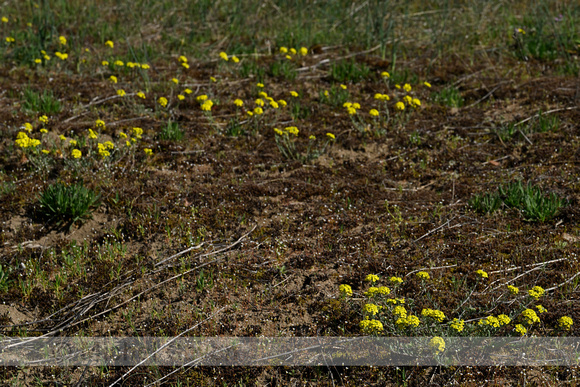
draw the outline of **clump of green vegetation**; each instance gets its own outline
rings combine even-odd
[[[331,66],[330,73],[331,78],[336,81],[341,82],[346,82],[357,83],[363,80],[368,78],[370,73],[370,68],[364,64],[357,63],[353,60],[349,61],[341,61],[336,63]]]
[[[61,183],[57,183],[49,186],[41,195],[39,199],[40,209],[41,213],[52,221],[55,221],[57,225],[63,225],[68,223],[71,227],[76,222],[84,219],[88,219],[92,217],[92,212],[100,205],[100,195],[80,184],[76,184],[69,186]]]
[[[497,136],[503,141],[507,141],[513,138],[516,134],[520,133],[523,137],[533,133],[537,133],[554,132],[558,130],[560,123],[558,116],[544,114],[540,111],[537,116],[521,125],[519,123],[511,122],[500,125],[496,130]]]
[[[455,107],[457,108],[463,106],[464,100],[461,94],[457,88],[453,86],[451,86],[442,90],[438,93],[434,93],[431,98],[436,102],[444,105],[450,107]]]
[[[528,220],[533,221],[546,222],[556,217],[567,204],[566,200],[558,197],[555,193],[546,194],[542,189],[529,183],[526,185],[519,181],[502,186],[499,186],[497,191],[493,193],[489,193],[473,196],[469,201],[469,205],[477,211],[484,213],[492,213],[498,209],[504,204],[508,208],[512,208],[521,211],[522,215]]]
[[[288,61],[275,61],[270,65],[270,69],[269,73],[274,77],[279,78],[291,81],[297,78],[297,72],[293,63]]]
[[[162,140],[178,141],[182,140],[184,136],[184,132],[179,128],[179,124],[170,120],[163,128],[158,137]]]
[[[30,88],[26,88],[23,93],[23,97],[22,110],[28,113],[36,113],[53,114],[60,113],[62,109],[62,105],[59,100],[55,98],[53,92],[49,90],[45,90],[41,93],[39,93]]]

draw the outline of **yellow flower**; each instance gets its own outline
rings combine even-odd
[[[373,316],[377,314],[379,312],[379,308],[377,305],[373,304],[365,304],[364,308],[363,306],[363,311]]]
[[[267,93],[263,91],[260,91],[258,94],[259,97],[261,98],[265,98],[267,99],[268,97]]]
[[[140,91],[136,93],[137,97],[144,99],[146,99],[146,95],[141,91]]]
[[[305,47],[301,47],[300,49],[300,53],[302,56],[306,56],[308,52],[308,49]]]
[[[352,108],[356,109],[360,109],[361,107],[359,103],[353,103],[352,106]]]
[[[407,313],[406,309],[402,306],[396,306],[393,310],[393,314],[398,316],[401,318],[406,318],[407,314]]]
[[[274,128],[275,133],[280,136],[283,136],[285,133],[281,130],[277,128]],[[349,285],[345,285],[343,286],[348,286]],[[249,112],[247,113],[252,113],[250,112]],[[350,290],[350,285],[349,288]],[[342,286],[344,285],[340,285]]]
[[[436,352],[437,355],[445,350],[445,342],[443,338],[441,337],[434,337],[429,341],[429,346],[433,348]]]
[[[251,117],[255,114],[251,111],[247,111],[247,115]]]
[[[508,315],[503,314],[499,314],[497,318],[501,326],[502,325],[506,325],[510,323],[511,321],[511,320]]]
[[[352,289],[350,285],[342,284],[339,287],[339,293],[340,291],[341,295],[348,296],[352,296],[353,294]],[[278,129],[274,129],[277,130],[281,133],[283,133]]]
[[[229,60],[228,55],[224,52],[220,52],[219,55],[224,61],[228,61]]]
[[[105,45],[111,48],[114,48],[114,44],[113,41],[109,40],[105,42]]]
[[[295,91],[290,91],[290,95],[293,97],[297,97],[300,95]]]
[[[291,134],[295,136],[298,136],[299,131],[297,127],[293,126],[291,127],[286,127],[284,130]]]
[[[118,89],[116,92],[118,96],[123,97],[127,94],[126,93],[123,89]]]
[[[566,330],[570,330],[572,325],[573,325],[573,319],[567,316],[562,316],[558,321],[558,326],[561,328]]]
[[[234,104],[239,107],[242,107],[243,105],[243,101],[240,99],[236,99],[235,101],[234,99]]]
[[[118,81],[117,77],[113,75],[112,74],[109,78],[112,83],[116,84]]]
[[[111,141],[107,141],[102,144],[106,147],[104,148],[110,149],[114,149],[114,145]]]
[[[364,295],[368,297],[372,297],[379,293],[379,288],[371,286],[364,294]]]
[[[357,114],[357,110],[356,109],[352,107],[348,107],[347,110],[348,114],[351,115],[355,115]]]
[[[340,84],[340,87],[345,90],[347,89],[347,86],[343,84]]]
[[[62,141],[66,141],[66,137],[65,136],[61,134],[59,137]]]
[[[533,298],[536,300],[538,300],[545,292],[545,291],[542,287],[538,286],[534,286],[532,289],[528,290],[528,294]]]
[[[480,269],[476,271],[476,275],[477,274],[482,278],[488,278],[488,274],[484,271]]]
[[[182,67],[186,68],[187,69],[191,68],[190,67],[189,64],[184,62],[185,63],[181,63]]]
[[[404,103],[399,101],[395,104],[395,108],[401,111],[402,111],[406,108],[405,107]]]
[[[61,45],[65,45],[67,44],[67,40],[64,36],[60,36],[59,38],[59,42]]]
[[[411,85],[407,83],[405,84],[404,84],[403,88],[406,92],[410,92],[412,89]]]
[[[297,53],[296,49],[292,48],[290,48],[289,52],[291,53],[289,54],[296,55]]]
[[[400,277],[396,277],[394,276],[390,278],[390,282],[393,284],[399,284],[403,282],[403,279]]]
[[[511,285],[508,285],[507,287],[511,294],[516,295],[519,293],[519,288],[516,287]]]
[[[398,90],[399,89],[402,87],[398,84],[395,84],[395,86]]]
[[[288,60],[292,60],[292,57],[290,55],[286,55],[285,58]]]
[[[257,86],[259,88],[264,88],[264,84],[262,83],[257,83],[256,87]]]
[[[379,116],[379,114],[378,110],[374,109],[371,109],[369,112],[370,115],[375,117]]]
[[[240,60],[239,59],[237,56],[232,56],[231,58],[234,63],[239,63]]]
[[[455,317],[451,323],[450,322],[450,327],[458,332],[462,332],[464,329],[465,320],[460,320],[456,318]]]
[[[185,98],[185,96],[180,94],[176,96],[178,97],[177,98],[180,100],[184,100]]]
[[[97,128],[105,128],[105,122],[102,120],[99,119],[95,121],[95,124]]]
[[[517,324],[516,326],[515,324],[515,331],[519,333],[522,337],[523,336],[527,333],[527,329],[522,325],[521,324]]]
[[[38,64],[42,63],[42,60],[38,58],[37,58],[33,61]]]
[[[90,128],[88,129],[89,133],[89,138],[92,139],[97,139],[98,136],[96,132],[95,132],[91,129]]]
[[[326,136],[332,140],[335,140],[335,135],[331,133],[326,133]]]
[[[119,137],[125,139],[127,138],[127,135],[123,132],[119,132]]]
[[[69,145],[74,146],[78,145],[77,144],[77,141],[76,140],[72,140],[72,138],[69,143]]]
[[[378,320],[371,320],[365,319],[360,322],[359,325],[363,333],[372,334],[382,332],[384,329],[382,323]]]
[[[396,323],[400,328],[404,328],[406,326],[404,325],[411,327],[416,327],[420,324],[420,320],[415,316],[409,315],[405,317],[406,318],[400,317],[396,322]]]
[[[26,123],[25,122],[21,128],[25,130],[30,134],[33,129],[33,128],[32,124],[31,124],[27,122]]]
[[[187,87],[184,91],[184,93],[189,94],[193,93],[192,92],[192,90],[188,88]]]
[[[525,34],[525,31],[523,29],[519,28],[518,27],[517,31],[522,34]]]
[[[262,99],[259,98],[255,100],[255,104],[259,106],[263,107],[265,103]]]
[[[386,295],[390,294],[391,290],[388,287],[384,286],[380,286],[378,289],[378,293],[382,295]]]
[[[526,321],[526,323],[530,325],[537,322],[538,322],[539,324],[540,320],[535,311],[531,309],[527,309],[523,311],[521,315]]]
[[[431,88],[431,84],[428,82],[426,81],[423,83],[426,87]]]
[[[539,313],[543,313],[547,312],[547,308],[546,310],[542,305],[537,305],[536,308],[537,308]]]
[[[286,101],[281,99],[282,100],[278,100],[278,104],[283,107],[287,106],[287,102]]]
[[[207,100],[201,105],[201,109],[204,111],[211,111],[212,105],[213,107],[213,102],[211,100]]]
[[[109,64],[109,62],[105,60],[103,61],[102,62],[103,67],[104,66],[108,66]]]
[[[141,68],[146,70],[150,68],[151,67],[147,64],[141,64]]]
[[[148,148],[144,148],[144,153],[148,156],[152,156],[153,154],[153,153],[152,149]]]
[[[45,115],[41,115],[43,116],[40,116],[38,120],[43,123],[45,124],[48,123],[48,117]]]
[[[7,43],[14,43],[15,41],[16,40],[12,37],[6,37],[6,39],[5,39]]]
[[[124,66],[124,62],[120,60],[116,60],[114,63],[114,65],[119,66]]]
[[[285,54],[288,53],[288,49],[285,47],[280,47],[279,51],[280,51],[281,54]]]
[[[51,153],[50,152],[50,150],[43,149],[42,152],[42,153],[47,154]]]
[[[314,140],[317,138],[313,135],[310,135],[309,138],[309,140]]]
[[[208,96],[206,95],[200,95],[196,97],[196,99],[198,102],[202,102],[208,99]]]
[[[82,152],[80,150],[76,149],[75,149],[73,150],[72,150],[71,154],[73,158],[78,159],[82,157]]]
[[[55,56],[56,56],[60,59],[64,61],[65,60],[68,58],[68,54],[65,53],[55,52]]]
[[[158,103],[163,107],[166,107],[168,105],[168,101],[167,98],[163,97],[161,97],[158,99]]]
[[[45,54],[43,57],[46,61],[48,61],[52,58],[51,57]]]
[[[416,275],[417,277],[423,280],[427,280],[431,278],[430,277],[429,273],[428,273],[424,271],[419,271],[421,272],[417,272]]]
[[[496,328],[500,327],[500,322],[496,317],[492,316],[488,316],[487,318],[483,319],[481,319],[478,323],[478,325],[488,325],[493,327]]]
[[[411,104],[413,107],[417,107],[421,106],[421,101],[419,99],[415,98],[413,98],[411,102]]]
[[[423,316],[432,318],[442,323],[445,318],[445,317],[444,313],[438,310],[433,310],[428,308],[422,310],[421,315]]]
[[[178,61],[184,63],[188,62],[188,59],[184,56],[182,55],[178,57]]]
[[[368,274],[365,278],[365,281],[369,282],[374,283],[378,281],[379,281],[379,277],[376,275],[372,274]]]
[[[411,97],[407,95],[403,97],[403,99],[407,104],[411,104],[412,102],[412,97]]]
[[[381,77],[386,78],[390,78],[390,74],[387,72],[382,72],[381,75]]]
[[[270,103],[269,103],[272,108],[276,109],[280,108],[279,107],[278,103],[274,101],[270,101]]]
[[[180,83],[178,82],[180,81],[176,78],[172,78],[171,81],[176,84]]]
[[[134,134],[136,138],[140,139],[141,138],[143,133],[143,129],[139,127],[133,127],[132,129]]]
[[[10,20],[6,17],[2,17],[1,20],[2,23],[8,23],[9,21]]]
[[[44,134],[44,133],[48,133],[48,130],[44,128],[40,129],[40,132]]]

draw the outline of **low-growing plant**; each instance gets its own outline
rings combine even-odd
[[[10,272],[9,268],[6,268],[1,265],[3,264],[0,264],[0,293],[4,293],[6,292],[10,289],[9,272]]]
[[[23,93],[22,109],[26,112],[33,113],[56,114],[62,110],[62,105],[59,100],[55,98],[53,92],[49,90],[45,90],[41,93],[39,93],[30,88],[26,88]]]
[[[315,159],[325,153],[330,143],[335,141],[335,136],[331,133],[326,133],[326,138],[321,145],[316,145],[319,144],[314,134],[310,136],[304,153],[301,152],[297,146],[299,130],[295,127],[287,127],[282,130],[275,128],[275,138],[276,144],[280,152],[285,159],[294,160],[305,162]]]
[[[319,93],[320,102],[334,106],[341,106],[349,100],[350,94],[347,89],[345,85],[332,85],[329,90],[321,90]]]
[[[541,188],[534,186],[530,183],[524,185],[520,180],[506,185],[499,186],[497,192],[478,195],[473,196],[469,201],[469,205],[477,211],[485,213],[492,213],[499,208],[503,203],[507,207],[519,210],[526,219],[532,221],[546,222],[556,217],[567,204],[566,200],[559,197],[553,193],[546,194]]]
[[[180,128],[178,123],[173,121],[169,120],[166,126],[164,126],[158,137],[162,140],[178,141],[182,140],[184,136],[184,132]]]
[[[80,184],[76,184],[69,186],[62,183],[57,183],[49,186],[41,195],[39,199],[40,212],[51,221],[53,221],[58,225],[68,224],[70,228],[75,222],[92,218],[92,212],[100,205],[100,195]]]
[[[274,77],[280,78],[286,80],[293,81],[297,76],[297,72],[295,66],[292,62],[285,60],[277,61],[273,62],[270,66],[270,74]]]
[[[362,63],[357,63],[353,60],[348,61],[344,60],[333,64],[330,69],[330,75],[333,80],[340,82],[344,82],[357,83],[363,80],[368,78],[370,73],[370,68],[366,65]]]
[[[442,90],[438,93],[432,93],[432,99],[436,102],[442,104],[449,107],[455,107],[457,108],[463,106],[464,100],[461,94],[457,88],[453,86],[451,86]]]

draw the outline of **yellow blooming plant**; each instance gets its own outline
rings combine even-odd
[[[476,274],[480,277],[485,279],[489,277],[488,276],[487,272],[484,271],[480,269],[476,271]]]
[[[429,342],[429,346],[434,349],[436,354],[439,354],[444,351],[446,346],[445,343],[444,339],[441,337],[433,337]]]
[[[558,321],[558,327],[565,330],[570,330],[573,324],[573,319],[568,316],[562,316]]]
[[[365,278],[365,281],[372,283],[379,281],[379,277],[376,275],[372,274],[368,274]]]
[[[339,286],[339,291],[342,296],[346,296],[350,297],[354,294],[353,293],[351,286],[346,284],[343,284]]]

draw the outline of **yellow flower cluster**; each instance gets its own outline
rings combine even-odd
[[[379,281],[379,277],[376,275],[372,274],[368,274],[365,278],[365,281],[369,282],[374,283],[378,281]]]
[[[110,152],[107,150],[114,149],[114,145],[112,142],[108,141],[104,143],[98,143],[97,146],[99,155],[104,158],[110,156]]]
[[[526,309],[521,314],[527,324],[529,325],[540,322],[540,320],[536,313],[533,309]]]
[[[25,132],[19,132],[15,141],[16,145],[22,148],[34,148],[40,145],[40,141],[36,139],[30,138],[28,136]]]
[[[508,285],[507,287],[511,294],[516,295],[519,293],[519,288],[516,287],[511,285]]]
[[[383,101],[389,101],[390,99],[390,97],[388,95],[379,93],[376,93],[374,97],[376,100]]]
[[[403,282],[403,278],[394,276],[390,278],[390,282],[395,285],[399,284]]]
[[[502,325],[506,325],[510,323],[511,322],[511,318],[508,316],[504,314],[499,314],[497,318],[501,326]]]
[[[342,106],[346,108],[349,115],[353,115],[357,114],[357,109],[360,109],[361,107],[359,103],[357,103],[345,102]]]
[[[369,320],[365,319],[360,322],[359,325],[363,333],[372,334],[381,332],[384,330],[383,325],[380,321],[376,320]]]
[[[362,308],[364,312],[373,316],[377,314],[378,314],[380,308],[381,307],[374,304],[364,304],[366,305]]]
[[[341,295],[348,296],[352,296],[353,294],[353,292],[351,286],[346,284],[341,284],[339,287],[339,293],[340,291]]]
[[[430,274],[424,271],[419,271],[421,272],[417,272],[416,275],[417,277],[423,280],[429,280],[430,278]]]
[[[483,319],[478,322],[478,325],[487,325],[495,328],[499,328],[501,324],[497,317],[492,316],[488,316],[488,317]]]
[[[60,59],[64,61],[65,60],[68,58],[68,54],[66,53],[62,53],[57,51],[56,53],[55,51],[55,56],[56,56]]]
[[[558,326],[561,328],[566,330],[570,330],[572,325],[573,325],[573,319],[567,316],[562,316],[558,321]]]
[[[454,318],[452,322],[450,322],[450,327],[458,332],[462,332],[464,329],[465,321],[461,319]]]
[[[379,116],[379,111],[376,109],[371,109],[369,112],[370,115],[374,117],[375,117]]]
[[[406,318],[407,314],[407,313],[406,309],[402,306],[396,306],[393,310],[393,314],[398,316],[401,318]]]
[[[391,304],[396,305],[398,303],[403,304],[405,303],[405,299],[403,298],[390,298],[386,300],[387,305],[388,304]]]
[[[167,98],[163,97],[160,97],[158,100],[159,105],[163,106],[161,107],[166,107],[168,105],[168,101]]]
[[[405,317],[401,317],[396,321],[396,325],[401,329],[405,328],[406,327],[417,327],[420,323],[420,321],[418,317],[412,315],[408,315]]]
[[[538,286],[534,286],[532,289],[528,290],[528,294],[533,298],[536,300],[537,300],[544,295],[545,291],[542,287]]]
[[[547,312],[547,308],[546,310],[542,305],[537,305],[536,308],[537,308],[539,313],[543,313]]]
[[[438,310],[433,310],[428,308],[422,310],[421,315],[425,317],[429,317],[440,322],[444,322],[442,321],[446,318],[444,314],[444,313]]]
[[[370,287],[367,292],[363,294],[368,297],[373,297],[376,295],[386,295],[390,294],[391,290],[387,287],[383,286],[379,287]]]
[[[443,338],[441,337],[434,337],[429,341],[429,346],[434,349],[435,349],[437,355],[445,350],[445,342]]]
[[[207,99],[201,104],[201,108],[204,112],[205,111],[209,112],[213,106],[213,101],[209,99]]]
[[[522,325],[520,324],[516,324],[514,330],[518,333],[522,336],[523,336],[527,333],[527,329]]]
[[[71,153],[71,156],[76,159],[78,159],[82,157],[82,153],[81,151],[77,149],[73,149]]]
[[[488,276],[487,272],[484,271],[480,269],[476,271],[476,275],[477,274],[482,278],[488,278]]]
[[[98,136],[96,132],[89,128],[88,130],[89,132],[89,138],[92,139],[97,139]]]

